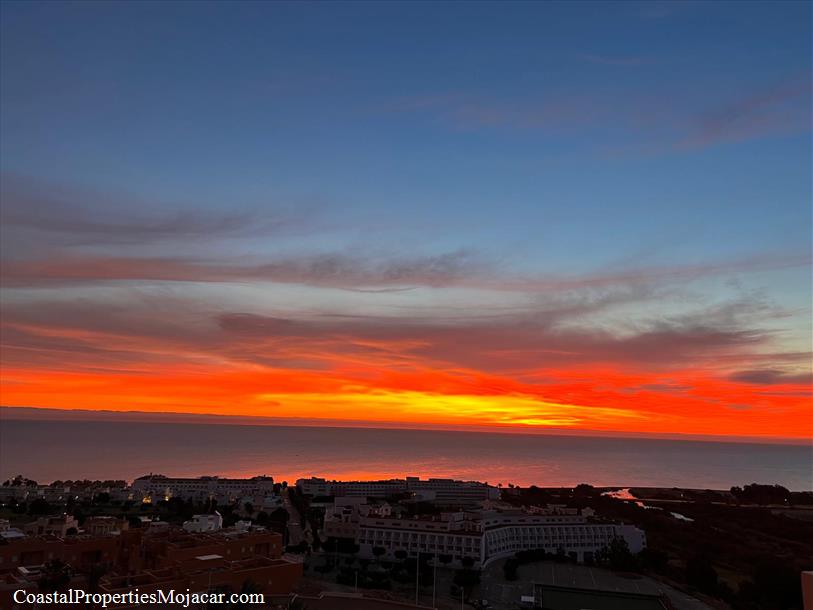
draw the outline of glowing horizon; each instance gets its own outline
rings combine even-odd
[[[458,5],[246,3],[236,12],[228,3],[197,5],[122,2],[49,4],[49,37],[42,37],[43,11],[38,3],[5,3],[2,22],[0,137],[2,237],[0,241],[0,405],[43,408],[190,413],[527,431],[556,430],[813,440],[811,289],[811,6],[807,3],[672,3],[653,13],[646,3],[532,3],[467,5],[467,27],[461,29]]]
[[[694,396],[665,401],[658,388],[646,388],[649,377],[635,376],[635,386],[627,376],[598,372],[608,386],[603,395],[607,406],[598,407],[552,401],[540,396],[539,388],[529,385],[524,393],[516,388],[495,394],[487,385],[475,388],[462,381],[460,390],[481,393],[455,394],[450,380],[445,393],[403,389],[395,386],[410,384],[408,376],[387,388],[360,384],[358,378],[337,389],[330,389],[343,381],[305,374],[298,380],[289,378],[283,383],[254,372],[213,373],[200,370],[174,373],[120,375],[77,373],[54,375],[49,379],[30,380],[31,373],[4,370],[3,406],[32,406],[69,410],[137,411],[163,413],[308,419],[317,425],[319,420],[389,426],[394,424],[448,426],[452,429],[494,429],[519,432],[555,430],[662,435],[726,436],[783,440],[812,440],[809,428],[809,405],[798,385],[786,384],[774,387],[769,398],[760,386],[742,388],[735,382],[693,376],[692,383],[703,388]],[[584,380],[552,386],[545,396],[595,394],[592,382]],[[717,393],[723,399],[759,405],[755,408],[738,411],[735,418],[724,403],[710,414],[709,397]],[[264,392],[260,389],[282,385],[296,387],[323,386],[319,392]],[[630,387],[639,388],[629,404]],[[693,414],[692,407],[702,411],[702,417]],[[46,389],[31,391],[33,385]]]

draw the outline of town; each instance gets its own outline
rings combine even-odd
[[[177,478],[152,473],[131,481],[56,481],[44,485],[17,475],[0,487],[0,610],[24,607],[14,592],[51,593],[75,589],[123,600],[114,607],[129,608],[127,594],[166,591],[237,593],[247,599],[259,593],[266,608],[350,609],[427,608],[542,608],[566,610],[588,602],[595,608],[710,609],[726,584],[682,580],[671,571],[666,552],[648,547],[646,529],[660,536],[663,522],[691,528],[694,518],[654,504],[676,500],[664,497],[645,508],[629,490],[602,490],[584,484],[571,489],[501,487],[479,482],[413,477],[376,481],[333,481],[315,477],[280,483],[269,476]],[[711,499],[707,504],[741,505],[744,494],[776,492],[774,487],[746,486]],[[687,561],[684,569],[710,579],[711,566]],[[803,506],[811,504],[807,493],[785,498]],[[690,496],[680,511],[700,505]],[[641,527],[640,513],[652,524]],[[207,602],[199,607],[219,607]]]

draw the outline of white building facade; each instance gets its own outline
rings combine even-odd
[[[194,515],[191,520],[185,521],[182,526],[185,531],[190,532],[196,532],[196,533],[217,531],[223,528],[223,518],[217,511],[213,514],[199,515]]]
[[[452,556],[452,564],[458,564],[466,557],[471,558],[476,566],[484,566],[496,559],[510,556],[519,551],[541,549],[551,553],[562,552],[581,562],[607,546],[616,538],[624,539],[634,554],[647,546],[644,532],[634,526],[592,521],[581,515],[533,515],[519,511],[504,512],[492,511],[469,511],[444,515],[440,518],[402,519],[375,517],[363,517],[359,519],[357,543],[363,556],[373,557],[373,547],[383,547],[390,558],[399,550],[406,551],[411,558],[421,554]]]
[[[345,497],[357,496],[361,497],[384,498],[399,494],[411,494],[413,499],[428,501],[441,505],[475,505],[483,501],[498,499],[500,495],[500,489],[480,482],[433,478],[422,480],[418,477],[373,481],[328,481],[322,478],[313,477],[309,479],[299,479],[296,483],[301,493],[314,497],[326,496]]]
[[[238,479],[222,478],[215,476],[208,476],[197,478],[172,478],[161,475],[148,475],[134,480],[132,487],[135,496],[144,499],[148,498],[152,501],[158,501],[176,497],[186,500],[201,501],[212,499],[228,502],[247,496],[263,496],[272,495],[274,491],[274,482],[272,477],[258,476],[246,479]]]

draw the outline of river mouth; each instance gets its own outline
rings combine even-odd
[[[645,503],[637,498],[631,493],[630,488],[623,488],[623,489],[608,491],[603,493],[602,495],[625,501],[630,502],[641,508],[648,510],[657,510],[664,511],[662,507]],[[668,511],[668,514],[678,520],[690,523],[695,520],[678,512]]]

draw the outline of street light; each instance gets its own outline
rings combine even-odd
[[[432,608],[434,609],[436,606],[436,594],[437,572],[437,567],[438,559],[437,548],[436,548],[434,557],[433,570],[433,579],[432,602]]]
[[[417,552],[416,569],[416,583],[415,604],[416,608],[419,604],[419,585],[420,563],[420,548]]]

